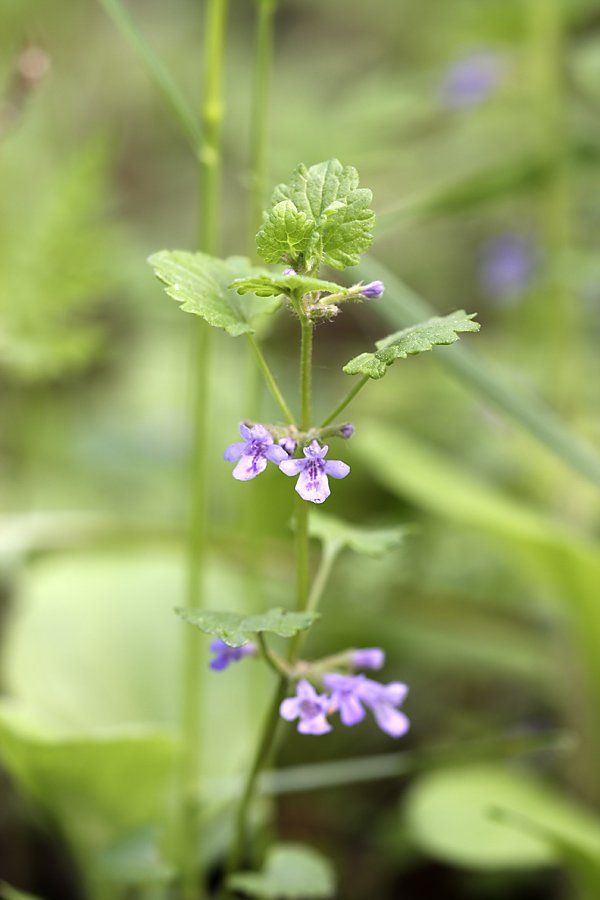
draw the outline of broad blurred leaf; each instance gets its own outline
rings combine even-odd
[[[95,854],[124,834],[136,828],[164,820],[168,806],[167,798],[177,751],[173,736],[165,732],[134,726],[129,729],[106,729],[100,733],[68,737],[58,736],[33,723],[21,705],[4,700],[0,704],[0,752],[3,763],[25,795],[42,809],[64,834],[84,872],[90,874]]]
[[[192,253],[184,251],[162,251],[151,256],[149,262],[158,277],[165,285],[166,293],[180,303],[183,310],[200,316],[212,325],[223,328],[232,336],[255,332],[252,323],[257,316],[274,312],[281,304],[277,298],[264,299],[251,294],[241,298],[230,286],[235,279],[245,278],[261,270],[253,269],[248,260],[242,257],[233,257],[223,260],[200,253]]]
[[[314,221],[301,211],[289,200],[283,200],[274,206],[256,236],[258,254],[268,263],[278,263],[286,259],[294,260],[307,250],[314,227]]]
[[[299,290],[304,294],[311,292],[325,292],[347,294],[349,289],[335,283],[312,278],[307,276],[289,275],[272,276],[267,274],[263,274],[253,278],[237,280],[229,286],[236,289],[241,294],[252,292],[261,297],[273,296],[283,294],[289,294]]]
[[[540,834],[526,833],[497,820],[493,812],[498,809],[535,821],[565,840],[596,856],[600,855],[600,820],[591,812],[571,801],[550,786],[531,776],[488,765],[477,767],[463,767],[424,775],[412,786],[406,798],[404,812],[409,833],[412,839],[423,851],[452,864],[476,869],[531,868],[560,863],[561,857],[555,846]]]
[[[185,621],[196,626],[205,633],[217,636],[229,646],[234,648],[244,646],[256,632],[270,632],[283,637],[291,637],[299,631],[306,630],[320,617],[320,613],[298,612],[290,612],[281,608],[272,609],[262,615],[245,616],[229,612],[204,611],[191,608],[178,608],[177,612]]]
[[[378,349],[375,353],[363,353],[351,360],[343,369],[346,374],[353,375],[362,373],[373,379],[381,379],[395,359],[402,358],[432,349],[434,345],[450,345],[458,340],[458,332],[479,331],[480,325],[472,321],[474,314],[467,315],[463,309],[444,317],[435,317],[421,324],[404,329],[376,342]]]
[[[275,844],[268,852],[264,868],[261,873],[249,872],[242,872],[232,875],[228,880],[228,887],[252,896],[272,900],[317,900],[332,897],[335,892],[335,878],[332,866],[327,859],[311,848],[298,844],[282,844]]]
[[[47,167],[32,168],[32,150],[22,142],[35,137],[26,131],[19,133],[3,147],[0,159],[0,193],[3,199],[0,215],[0,365],[20,380],[32,382],[54,379],[70,372],[77,372],[98,358],[104,348],[107,333],[98,318],[98,305],[115,286],[117,268],[116,229],[102,218],[107,199],[109,156],[105,142],[95,141],[82,148],[76,155],[48,171]]]
[[[125,836],[99,853],[95,861],[96,873],[100,879],[123,884],[134,885],[160,884],[171,880],[174,876],[174,869],[161,860],[158,842],[158,828],[150,826],[139,829]]]
[[[335,517],[312,510],[309,517],[309,535],[320,540],[325,544],[332,545],[338,550],[348,547],[357,553],[375,557],[381,556],[400,544],[404,538],[412,530],[410,526],[382,529],[364,529],[343,521]]]
[[[289,185],[281,184],[276,187],[272,199],[273,206],[266,222],[256,238],[260,246],[261,236],[275,209],[284,201],[291,202],[297,211],[313,223],[310,241],[302,255],[307,255],[309,269],[318,264],[321,260],[332,268],[340,270],[358,263],[360,254],[366,251],[373,241],[371,233],[376,221],[375,213],[369,209],[372,198],[371,192],[366,189],[358,189],[359,180],[357,171],[351,166],[343,167],[336,158],[309,168],[302,164],[294,170]],[[274,252],[277,248],[274,242],[269,248]]]

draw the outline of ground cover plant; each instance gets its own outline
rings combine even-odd
[[[592,900],[600,885],[598,800],[599,668],[596,367],[597,4],[591,0],[510,0],[404,3],[304,5],[263,0],[229,9],[223,0],[206,0],[201,29],[196,7],[102,1],[78,6],[62,0],[50,12],[33,1],[2,10],[0,332],[3,510],[0,526],[2,626],[0,889],[5,898],[149,896],[578,898]],[[199,115],[190,100],[202,68]]]

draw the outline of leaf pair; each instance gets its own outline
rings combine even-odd
[[[357,188],[360,180],[354,167],[343,167],[336,158],[308,168],[302,164],[294,170],[289,185],[281,184],[276,187],[272,197],[272,205],[256,238],[259,255],[268,263],[281,263],[310,271],[317,271],[321,262],[337,270],[358,264],[360,255],[368,249],[372,241],[371,233],[376,221],[375,213],[369,208],[372,198],[371,190]]]

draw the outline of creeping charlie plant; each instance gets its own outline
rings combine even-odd
[[[308,536],[318,537],[333,558],[345,545],[376,556],[401,540],[403,531],[367,532],[310,510],[326,501],[331,491],[329,480],[350,477],[350,467],[340,459],[328,459],[328,440],[351,439],[355,426],[339,418],[346,407],[369,381],[382,378],[394,360],[457,341],[459,332],[477,331],[480,327],[462,310],[383,337],[372,352],[364,352],[347,363],[343,372],[360,378],[337,408],[319,425],[312,420],[312,342],[314,329],[322,320],[336,317],[346,303],[367,301],[385,294],[382,281],[346,286],[319,277],[322,266],[339,271],[358,264],[361,255],[369,248],[376,219],[370,190],[360,188],[357,170],[334,159],[309,167],[298,165],[288,184],[277,185],[256,238],[258,253],[266,264],[283,267],[281,272],[254,267],[243,257],[222,259],[199,253],[160,251],[149,260],[169,295],[179,302],[182,308],[235,336],[246,334],[261,371],[281,411],[283,421],[274,423],[244,421],[238,426],[242,440],[230,444],[223,453],[225,461],[235,464],[231,475],[240,482],[256,478],[272,463],[285,475],[296,478],[295,534],[298,578],[295,610],[273,609],[254,616],[192,608],[178,609],[180,616],[213,637],[211,666],[215,671],[254,655],[276,670],[279,678],[272,714],[268,715],[257,754],[240,801],[237,828],[227,870],[230,876],[242,862],[248,813],[258,773],[270,756],[280,718],[296,722],[302,735],[321,735],[332,730],[331,717],[338,713],[343,726],[355,726],[371,711],[377,725],[395,739],[408,731],[408,719],[399,709],[409,689],[400,680],[383,684],[355,671],[381,669],[385,660],[383,648],[351,649],[322,660],[308,661],[299,657],[307,631],[318,618],[317,609],[326,578],[317,576],[309,587]],[[299,358],[300,416],[296,419],[281,392],[254,335],[253,322],[257,316],[273,313],[284,303],[299,320],[301,340]],[[267,633],[290,638],[288,654],[280,656],[268,645]]]

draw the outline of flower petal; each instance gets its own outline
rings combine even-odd
[[[300,721],[297,729],[300,733],[318,735],[326,733],[332,730],[332,727],[323,714],[307,719]]]
[[[261,424],[258,424],[250,429],[250,433],[253,440],[257,440],[262,443],[269,444],[273,444],[273,438],[270,432]]]
[[[295,489],[303,499],[310,502],[319,503],[324,502],[331,493],[326,475],[322,466],[311,461],[304,469],[299,476]],[[287,464],[283,463],[280,468]]]
[[[393,705],[397,706],[401,704],[405,698],[409,690],[406,684],[399,682],[392,682],[384,686],[384,693],[385,699]]]
[[[239,458],[245,451],[248,446],[248,442],[237,442],[228,446],[223,453],[223,458],[229,462],[236,462]]]
[[[315,702],[319,702],[319,696],[313,686],[305,679],[300,679],[297,684],[296,688],[297,696],[300,700],[307,700]]]
[[[375,705],[372,709],[375,719],[379,727],[391,736],[397,738],[403,735],[409,730],[410,724],[408,718],[401,712],[395,709],[390,704],[384,703]]]
[[[323,462],[325,473],[329,476],[339,479],[346,477],[350,470],[349,465],[339,460],[324,460]]]
[[[266,469],[267,463],[265,456],[261,453],[255,452],[244,453],[235,467],[232,474],[235,479],[244,481],[252,479],[261,473]]]
[[[282,462],[279,465],[280,470],[285,474],[289,476],[295,476],[301,473],[307,464],[307,459],[287,459]]]
[[[252,440],[252,436],[251,429],[243,422],[241,422],[239,428],[240,433],[246,442],[250,442]]]
[[[346,692],[341,695],[339,703],[340,716],[342,723],[346,726],[351,726],[361,721],[365,716],[365,711],[357,697],[353,693]]]
[[[284,448],[280,446],[271,444],[266,446],[264,449],[264,454],[267,459],[278,465],[285,460],[289,460],[289,456]]]
[[[220,653],[209,663],[209,667],[214,670],[218,671],[227,668],[231,660],[230,656],[225,653]]]
[[[313,458],[323,458],[326,454],[329,446],[325,445],[321,447],[316,439],[313,440],[308,447],[303,448],[303,451],[306,457]]]
[[[299,700],[295,697],[288,698],[283,701],[280,706],[280,714],[286,721],[291,721],[297,718],[300,714],[299,705]]]

